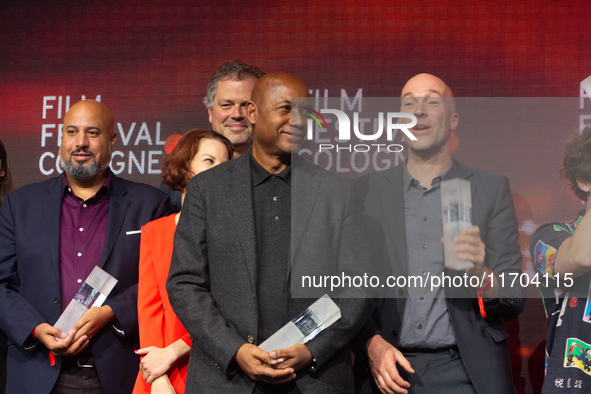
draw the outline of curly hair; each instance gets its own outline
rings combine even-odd
[[[206,97],[203,100],[204,105],[208,108],[212,108],[214,103],[214,99],[217,89],[218,82],[228,79],[234,79],[240,81],[250,77],[255,77],[257,80],[265,74],[262,70],[244,63],[241,60],[238,59],[224,63],[216,71],[210,78],[208,84]]]
[[[581,133],[570,140],[565,146],[563,163],[560,171],[562,179],[565,179],[576,196],[583,201],[587,201],[590,193],[583,191],[578,185],[577,180],[587,184],[591,184],[591,127],[586,127]]]
[[[233,148],[231,143],[227,138],[216,132],[215,131],[196,128],[188,131],[183,136],[178,142],[172,153],[168,155],[163,159],[161,176],[166,187],[172,190],[185,191],[192,174],[190,167],[193,158],[199,150],[200,141],[205,138],[216,140],[222,143],[226,146],[230,160],[233,154]]]
[[[4,196],[13,190],[13,182],[10,165],[6,149],[2,141],[0,139],[0,204],[1,206]],[[1,175],[3,173],[5,175]]]

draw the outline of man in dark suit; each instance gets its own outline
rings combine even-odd
[[[117,178],[108,167],[116,138],[113,116],[107,107],[93,100],[84,100],[72,106],[65,117],[60,153],[63,175],[18,189],[6,197],[0,211],[0,327],[9,336],[7,393],[131,393],[138,368],[139,358],[133,352],[139,345],[137,330],[137,290],[140,230],[142,224],[168,213],[168,198],[155,188]],[[119,281],[102,306],[90,308],[77,322],[68,334],[52,326],[95,266],[100,267]]]
[[[309,96],[307,86],[293,75],[282,73],[270,73],[258,80],[247,107],[248,117],[253,126],[253,147],[248,153],[196,176],[190,182],[180,221],[175,236],[175,245],[167,287],[171,303],[177,315],[194,340],[191,351],[187,385],[187,392],[222,393],[346,393],[352,391],[351,357],[348,343],[371,312],[371,302],[364,299],[334,299],[343,314],[341,318],[305,345],[297,345],[268,353],[256,347],[316,300],[290,298],[292,269],[306,263],[344,265],[346,261],[362,263],[370,258],[361,227],[360,214],[355,207],[348,182],[292,154],[302,146],[305,136],[305,122],[300,114],[301,104],[291,98]]]
[[[410,287],[397,289],[393,297],[380,300],[376,310],[358,337],[365,348],[371,374],[362,383],[362,393],[473,393],[484,394],[515,393],[506,339],[508,335],[500,318],[515,318],[524,308],[525,288],[499,287],[499,274],[520,273],[521,254],[517,241],[518,229],[507,179],[463,166],[452,158],[450,147],[450,133],[456,129],[459,120],[451,90],[441,79],[429,74],[419,74],[409,80],[402,90],[401,110],[417,117],[417,125],[411,129],[417,140],[408,140],[408,159],[397,167],[354,180],[356,191],[364,203],[364,217],[376,260],[397,276],[455,275],[485,278],[477,288],[437,289],[436,294],[428,294],[428,289]],[[472,261],[473,267],[461,272],[444,269],[443,257],[440,182],[452,178],[466,179],[471,182],[473,226],[454,239],[456,254],[460,261]]]

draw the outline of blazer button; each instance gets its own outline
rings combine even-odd
[[[252,335],[248,335],[248,337],[247,338],[249,343],[252,344],[254,343],[254,337]]]
[[[392,330],[391,334],[392,338],[397,338],[398,335],[396,330]]]
[[[60,300],[57,296],[54,300],[55,305],[56,304],[59,304],[60,302]]]

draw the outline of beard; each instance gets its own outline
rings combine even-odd
[[[87,179],[96,176],[100,172],[106,169],[109,165],[109,163],[102,165],[97,164],[96,157],[94,153],[88,150],[84,149],[77,149],[70,153],[70,157],[68,161],[64,161],[60,155],[60,164],[64,171],[76,179],[81,180]],[[79,152],[90,153],[93,158],[93,162],[88,165],[76,164],[72,163],[72,158],[71,158],[74,153],[81,153]],[[109,145],[110,154],[113,152]]]

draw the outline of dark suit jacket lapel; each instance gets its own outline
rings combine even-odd
[[[111,183],[111,194],[109,198],[109,206],[107,226],[104,247],[100,262],[100,268],[104,267],[110,255],[121,230],[130,201],[125,197],[127,191],[123,183],[119,182],[117,178],[113,173]]]
[[[320,185],[320,180],[315,177],[317,169],[316,167],[303,159],[293,161],[292,172],[291,203],[291,260],[287,274],[288,279],[291,271],[291,266],[299,248],[313,210]]]
[[[384,181],[379,182],[379,196],[382,210],[388,230],[395,248],[399,263],[403,273],[406,274],[407,270],[406,241],[404,215],[404,203],[403,164],[400,164],[393,169],[383,172]]]
[[[54,178],[54,182],[49,183],[46,190],[47,194],[43,199],[44,215],[44,221],[45,233],[47,236],[47,241],[49,248],[49,253],[54,271],[58,282],[61,287],[60,258],[59,254],[60,248],[60,233],[61,211],[63,177],[63,175],[58,177]]]
[[[251,170],[250,153],[246,153],[240,157],[227,163],[230,174],[226,187],[228,205],[230,209],[230,220],[234,225],[239,235],[237,240],[240,244],[253,291],[257,289],[257,265],[256,234],[254,218],[254,211],[252,187],[252,177]]]

